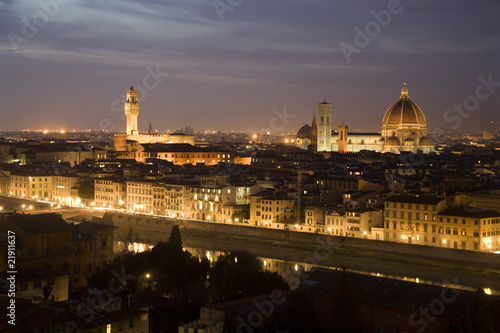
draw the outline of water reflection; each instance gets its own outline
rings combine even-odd
[[[309,263],[277,259],[266,257],[259,257],[262,261],[265,269],[271,272],[275,272],[282,276],[290,276],[290,272],[296,272],[295,275],[303,276],[300,274],[306,272],[314,267],[318,267],[336,270],[343,269],[339,267],[324,265],[313,265]],[[437,281],[416,277],[400,276],[400,275],[369,271],[350,269],[348,270],[352,272],[361,274],[387,278],[410,282],[441,286],[471,291],[476,291],[478,287],[456,284],[446,281],[444,285],[442,280]],[[188,251],[194,256],[200,258],[206,257],[212,263],[216,261],[219,257],[228,251],[217,251],[198,248],[184,247],[184,250]],[[154,246],[156,244],[138,243],[139,242],[128,243],[119,241],[115,243],[117,253],[125,249],[135,252],[142,252]],[[500,295],[500,290],[487,287],[482,287],[486,294],[491,294]]]

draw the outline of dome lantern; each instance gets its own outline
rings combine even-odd
[[[401,94],[400,99],[409,99],[408,90],[406,84],[406,82],[404,82],[404,85],[401,91]]]

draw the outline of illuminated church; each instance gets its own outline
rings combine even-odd
[[[390,106],[383,117],[381,133],[370,133],[348,132],[348,126],[340,125],[337,131],[332,131],[331,123],[332,113],[332,104],[325,101],[318,104],[317,118],[315,114],[311,126],[305,124],[297,134],[296,142],[298,146],[305,147],[308,143],[312,145],[312,150],[316,152],[357,152],[364,150],[395,153],[420,151],[427,153],[435,151],[434,145],[427,136],[427,123],[423,112],[409,97],[406,82],[402,88],[400,98]]]
[[[194,145],[194,135],[188,135],[180,133],[168,134],[154,134],[151,123],[150,124],[148,134],[140,134],[137,126],[139,111],[139,104],[137,98],[137,90],[134,90],[133,83],[128,91],[126,91],[126,96],[127,100],[124,104],[124,111],[126,118],[126,134],[117,134],[114,138],[114,143],[116,151],[121,152],[130,152],[134,153],[140,149],[139,144],[158,143],[186,143]]]

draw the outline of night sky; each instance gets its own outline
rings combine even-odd
[[[305,123],[310,123],[318,102],[323,102],[323,93],[333,105],[333,124],[344,123],[352,130],[380,131],[382,117],[389,106],[398,99],[403,82],[407,82],[410,97],[421,107],[427,117],[429,130],[436,129],[466,131],[499,128],[500,121],[500,1],[428,0],[374,1],[338,0],[176,0],[121,1],[105,0],[63,0],[55,7],[55,0],[0,0],[0,129],[93,129],[124,130],[123,109],[120,99],[132,82],[147,93],[140,95],[139,129],[146,131],[151,120],[155,129],[173,131],[186,125],[202,130],[236,131],[269,128],[275,108],[290,115],[278,128],[294,133]],[[480,98],[475,97],[480,76],[498,83],[480,89]],[[470,110],[461,114],[445,110],[468,101]],[[340,43],[352,51],[347,60]],[[374,16],[382,10],[390,15],[380,15],[378,24]]]

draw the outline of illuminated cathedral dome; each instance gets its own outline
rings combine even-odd
[[[383,119],[383,125],[390,126],[421,125],[426,126],[426,120],[424,115],[421,109],[409,98],[408,94],[408,90],[404,82],[404,86],[401,91],[401,95],[400,99],[393,104],[387,111]]]
[[[387,151],[394,152],[423,150],[427,152],[431,150],[433,145],[431,141],[427,138],[427,123],[423,112],[418,105],[411,100],[408,94],[406,83],[404,83],[400,98],[388,108],[383,118],[381,135],[384,140],[381,140],[383,147],[382,151]]]

